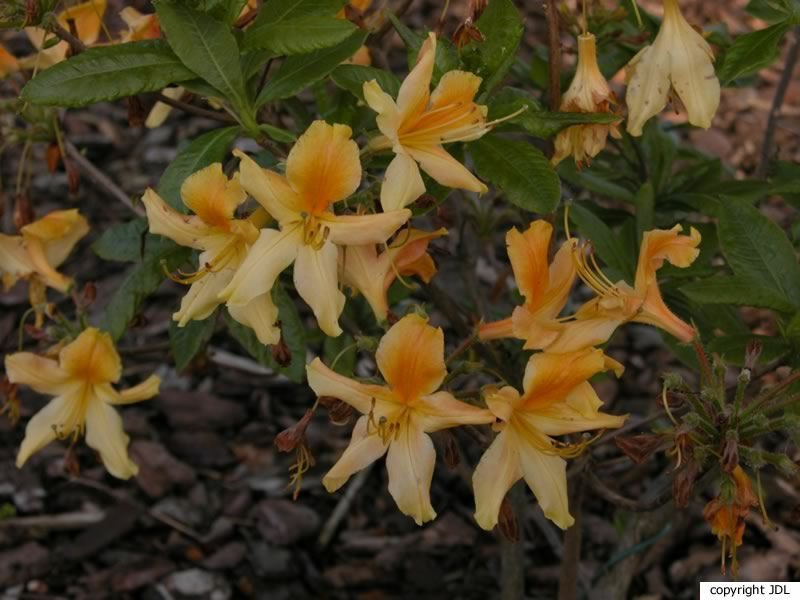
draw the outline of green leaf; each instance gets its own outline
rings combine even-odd
[[[244,50],[268,49],[277,55],[287,55],[302,54],[323,48],[333,46],[343,41],[356,31],[357,27],[349,21],[333,17],[311,16],[304,16],[273,23],[269,23],[250,27],[244,34]]]
[[[800,307],[800,266],[793,246],[782,230],[756,208],[743,202],[728,201],[721,202],[718,229],[721,248],[730,266],[736,275],[747,278],[766,292],[784,299],[788,303],[795,307]]]
[[[299,17],[312,16],[330,16],[334,15],[347,4],[347,0],[268,0],[261,8],[257,17],[252,26],[257,27],[263,24],[277,23]]]
[[[762,347],[762,351],[757,363],[762,364],[770,362],[780,358],[791,350],[791,344],[784,338],[751,334],[735,334],[717,337],[711,340],[707,346],[710,351],[721,355],[729,363],[736,366],[743,366],[746,347],[752,341],[758,341]]]
[[[614,269],[628,281],[633,282],[635,262],[633,253],[626,248],[619,236],[591,211],[580,204],[574,203],[569,206],[569,220],[575,225],[582,236],[588,238],[600,258],[610,267]]]
[[[727,51],[723,63],[718,72],[718,76],[723,83],[727,83],[735,79],[755,72],[771,64],[778,58],[779,44],[783,37],[790,27],[789,23],[780,23],[766,28],[739,36]]]
[[[745,10],[750,14],[768,23],[775,23],[785,21],[795,16],[797,9],[793,4],[792,0],[750,0]]]
[[[276,141],[286,143],[292,143],[296,141],[297,137],[293,132],[265,123],[259,125],[259,129],[263,132],[270,138]]]
[[[619,172],[615,174],[607,170],[601,169],[599,163],[595,162],[591,167],[578,170],[574,162],[565,160],[558,165],[558,173],[566,180],[571,183],[601,196],[622,200],[633,204],[635,197],[633,191],[614,181],[614,176],[619,177]]]
[[[279,310],[279,316],[283,338],[291,353],[291,362],[288,367],[282,367],[275,362],[272,356],[270,347],[263,344],[258,340],[252,329],[237,322],[226,311],[225,320],[231,334],[243,347],[254,358],[263,365],[283,374],[295,382],[302,382],[305,377],[306,344],[305,329],[296,307],[292,299],[285,291],[280,283],[276,283],[272,291],[272,298]]]
[[[145,239],[148,229],[147,219],[141,217],[128,222],[115,225],[104,231],[100,238],[92,244],[92,249],[98,256],[104,260],[124,262],[131,261],[137,261],[141,256],[144,249]]]
[[[179,3],[173,3],[166,0],[154,2],[161,25],[173,50],[188,68],[225,95],[239,111],[247,111],[248,105],[239,56],[240,52],[235,39],[228,25],[206,14],[199,12]]]
[[[210,316],[202,320],[191,320],[184,327],[179,327],[176,321],[171,320],[169,326],[169,339],[172,355],[175,362],[176,370],[180,372],[188,366],[192,360],[207,344],[214,332],[218,310],[215,310]]]
[[[357,348],[353,337],[348,334],[343,334],[337,337],[326,337],[323,343],[323,354],[322,358],[323,362],[336,372],[345,376],[353,376],[357,357]]]
[[[483,78],[482,87],[484,94],[494,88],[503,79],[513,63],[521,40],[524,27],[519,12],[511,0],[491,0],[474,26],[484,35],[484,41],[472,41],[463,47],[460,54],[466,69]]]
[[[159,195],[171,206],[181,212],[188,212],[180,197],[180,188],[187,177],[199,170],[215,162],[221,162],[225,159],[228,149],[233,142],[239,131],[237,126],[212,130],[198,137],[179,153],[162,174],[158,187]]]
[[[651,182],[647,181],[640,188],[634,198],[636,227],[637,233],[637,242],[641,242],[644,232],[653,229],[654,225],[654,215],[655,195],[653,186]]]
[[[436,85],[443,74],[449,71],[460,68],[459,58],[452,44],[445,38],[437,38],[435,62],[431,81],[432,85]],[[407,28],[394,14],[389,13],[389,18],[406,47],[409,71],[413,68],[417,61],[417,56],[422,45],[427,38],[429,34],[421,35]]]
[[[146,240],[144,258],[134,266],[107,305],[99,323],[99,328],[108,332],[115,341],[120,338],[146,298],[156,291],[166,277],[165,270],[172,271],[188,259],[191,251],[159,236],[148,236]]]
[[[161,40],[152,40],[127,43],[104,47],[91,48],[69,59],[42,71],[26,84],[21,93],[21,99],[36,104],[48,104],[69,107],[77,107],[103,101],[111,101],[139,93],[160,90],[173,83],[189,80],[195,77],[194,73],[182,64],[166,43]]]
[[[468,148],[478,174],[498,186],[506,195],[509,201],[523,209],[543,214],[553,211],[558,204],[561,194],[560,181],[545,155],[534,146],[524,141],[511,140],[490,134],[469,144]]]
[[[750,278],[736,275],[732,276],[718,276],[692,282],[684,285],[679,289],[692,300],[700,304],[727,304],[739,306],[747,306],[767,308],[787,313],[794,311],[794,306],[783,297]]]
[[[352,56],[364,42],[368,33],[359,29],[344,41],[334,46],[301,55],[288,57],[270,79],[256,101],[256,105],[260,107],[267,102],[293,96],[305,88],[323,79],[341,63]]]
[[[331,72],[331,78],[336,85],[350,92],[363,101],[363,84],[375,79],[383,90],[394,98],[397,97],[401,83],[392,73],[377,68],[357,65],[340,65]]]

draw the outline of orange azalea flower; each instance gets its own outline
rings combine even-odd
[[[327,335],[336,336],[342,332],[337,321],[344,307],[345,297],[339,289],[338,256],[340,247],[383,243],[412,215],[408,208],[369,215],[335,215],[332,210],[333,205],[351,195],[360,185],[362,172],[357,144],[350,139],[352,130],[344,125],[315,121],[298,140],[290,152],[286,162],[286,176],[264,169],[240,151],[233,152],[239,157],[242,185],[278,222],[279,229],[263,229],[230,283],[220,293],[219,298],[227,300],[229,307],[242,306],[258,296],[269,293],[277,276],[294,262],[294,281],[297,292],[311,307],[321,328]]]
[[[196,273],[184,274],[175,280],[191,285],[173,318],[181,328],[191,320],[202,320],[208,317],[221,302],[218,298],[219,292],[229,284],[238,268],[245,259],[249,246],[256,242],[259,234],[258,228],[268,220],[268,216],[260,208],[247,219],[236,219],[234,214],[238,206],[246,200],[247,195],[236,176],[230,180],[223,174],[221,163],[215,163],[189,176],[180,187],[183,203],[195,213],[191,217],[173,210],[152,188],[146,191],[143,198],[151,233],[163,235],[181,245],[201,250],[199,260],[200,268]],[[274,344],[279,341],[280,331],[275,325],[278,313],[269,292],[254,296],[248,303],[228,307],[231,316],[242,324],[252,327],[263,344]]]
[[[695,329],[675,315],[663,301],[657,281],[656,272],[666,260],[676,267],[684,268],[690,266],[699,253],[700,233],[692,227],[688,236],[680,235],[682,225],[676,225],[670,230],[655,229],[644,233],[633,288],[623,281],[612,283],[597,267],[591,254],[587,257],[584,246],[574,244],[574,258],[579,276],[598,296],[585,304],[574,314],[574,320],[563,324],[559,337],[548,347],[548,351],[563,352],[604,343],[620,324],[631,321],[652,325],[663,329],[683,342],[690,342],[696,335]]]
[[[433,232],[428,232],[411,228],[400,230],[394,240],[388,244],[385,250],[378,255],[375,244],[348,247],[341,255],[342,271],[342,282],[364,295],[379,322],[385,321],[388,314],[387,291],[397,276],[417,275],[427,284],[436,272],[436,266],[426,251],[429,241],[435,238],[447,235],[447,230],[443,228]]]
[[[745,526],[745,519],[751,507],[759,506],[759,501],[753,491],[748,477],[738,464],[731,473],[735,484],[735,495],[731,503],[726,503],[718,496],[710,501],[706,506],[703,513],[704,517],[709,523],[712,531],[721,542],[722,559],[721,570],[725,573],[725,557],[726,545],[733,561],[732,568],[735,575],[737,571],[736,548],[742,543]]]
[[[156,39],[161,38],[161,30],[159,20],[157,14],[153,13],[149,14],[144,14],[132,7],[125,7],[120,11],[119,15],[128,27],[128,31],[124,33],[119,42],[126,42]]]
[[[578,36],[578,60],[576,73],[567,91],[563,96],[560,111],[585,113],[612,112],[610,106],[619,102],[600,71],[597,63],[595,37],[590,32]],[[608,134],[617,139],[621,137],[617,124],[587,124],[570,126],[557,134],[555,141],[555,152],[551,161],[555,166],[571,153],[577,165],[588,162],[604,148]]]
[[[428,433],[459,425],[489,423],[495,419],[490,412],[458,401],[449,392],[436,392],[446,375],[443,331],[427,324],[426,320],[412,313],[398,321],[381,339],[376,355],[378,368],[388,385],[367,385],[338,374],[327,367],[317,357],[307,367],[308,383],[318,396],[331,396],[348,403],[363,414],[356,423],[350,444],[341,457],[323,479],[323,484],[330,493],[339,489],[350,477],[385,454],[389,478],[389,491],[402,512],[411,517],[420,525],[435,518],[436,514],[430,502],[430,488],[435,462],[435,449]]]
[[[546,349],[558,336],[563,324],[557,318],[565,305],[577,273],[572,258],[573,239],[569,239],[562,244],[550,265],[548,265],[548,254],[553,227],[542,219],[531,223],[528,229],[522,234],[514,227],[506,233],[506,243],[510,261],[518,288],[525,299],[525,303],[514,310],[511,317],[500,321],[482,324],[479,329],[479,338],[486,340],[510,337],[515,337],[526,340],[525,349]]]
[[[87,444],[98,452],[107,470],[115,477],[126,479],[137,474],[138,468],[127,455],[129,439],[123,429],[122,420],[113,405],[128,404],[151,398],[158,393],[160,379],[154,375],[134,387],[118,392],[110,385],[119,381],[122,372],[120,358],[109,335],[94,328],[87,328],[73,341],[60,349],[58,362],[26,351],[6,356],[5,367],[9,380],[13,383],[28,385],[39,393],[56,396],[29,421],[17,458],[17,466],[21,467],[31,455],[56,439],[78,438],[85,430]]]
[[[443,149],[442,143],[477,140],[492,128],[493,123],[486,123],[487,107],[473,102],[482,78],[466,71],[451,71],[443,75],[436,89],[430,94],[430,86],[436,51],[436,35],[431,33],[420,49],[416,64],[402,84],[396,101],[382,90],[376,79],[363,84],[363,92],[367,104],[378,113],[377,124],[382,134],[370,142],[369,147],[374,150],[392,149],[396,155],[387,169],[381,191],[381,204],[385,210],[394,210],[408,205],[426,191],[417,164],[436,181],[446,186],[485,194],[487,187]]]
[[[28,279],[33,287],[50,287],[66,293],[72,285],[72,279],[55,270],[67,257],[75,245],[89,230],[88,221],[75,209],[52,211],[38,220],[21,227],[21,235],[15,236],[0,234],[0,273],[5,290],[16,284],[17,279]]]
[[[102,25],[102,21],[106,8],[107,0],[89,0],[83,3],[67,6],[59,13],[57,18],[60,25],[69,31],[70,29],[69,20],[74,21],[77,36],[85,45],[92,45],[98,40]],[[27,69],[37,68],[42,69],[53,65],[66,59],[70,44],[64,41],[60,41],[50,48],[44,49],[45,42],[53,36],[44,29],[37,27],[27,27],[25,31],[32,44],[37,48],[38,53],[20,60],[20,64]]]
[[[17,59],[0,43],[0,78],[7,76],[8,74],[19,70],[19,65]]]
[[[546,517],[564,530],[572,525],[575,519],[569,514],[565,457],[577,455],[584,445],[567,446],[553,440],[550,436],[621,426],[628,416],[614,416],[599,412],[602,402],[587,380],[597,373],[612,369],[619,375],[623,366],[606,356],[599,349],[587,349],[561,355],[548,352],[536,354],[529,360],[524,376],[522,396],[512,387],[507,386],[488,394],[486,401],[490,411],[500,420],[499,433],[481,458],[473,474],[473,485],[476,504],[475,518],[482,529],[491,530],[497,524],[500,508],[506,493],[516,481],[523,478],[536,497]]]

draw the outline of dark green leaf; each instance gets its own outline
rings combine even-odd
[[[217,310],[204,320],[191,320],[183,327],[179,327],[176,321],[170,320],[169,335],[170,346],[176,369],[179,372],[186,368],[192,360],[205,346],[213,334],[215,327],[217,315]]]
[[[748,279],[768,293],[782,298],[795,307],[800,307],[800,266],[794,248],[782,230],[756,208],[743,202],[726,201],[720,204],[719,234],[720,244],[728,263],[736,275]]]
[[[92,250],[101,258],[105,260],[125,262],[126,261],[137,261],[141,257],[149,224],[145,218],[138,218],[128,222],[115,225],[104,231],[100,238],[92,244]]]
[[[282,332],[284,340],[291,351],[291,362],[288,367],[282,367],[276,363],[272,356],[270,347],[263,344],[258,340],[252,329],[237,322],[226,311],[225,316],[226,323],[231,334],[259,363],[285,375],[295,382],[302,382],[305,377],[305,359],[306,353],[305,330],[301,319],[294,303],[280,284],[276,283],[273,288],[272,295],[274,301],[279,310],[279,318],[282,323]]]
[[[759,283],[749,278],[733,275],[735,276],[718,276],[696,281],[683,285],[680,289],[692,300],[701,304],[729,304],[739,306],[749,306],[773,309],[782,312],[791,312],[795,307],[780,294],[776,294],[770,289],[764,287]]]
[[[262,6],[257,17],[252,26],[255,27],[265,24],[277,23],[299,17],[312,16],[330,16],[334,15],[347,4],[347,0],[270,0]]]
[[[277,23],[269,23],[251,27],[245,32],[244,41],[244,50],[266,49],[272,51],[276,55],[285,55],[302,54],[323,48],[333,46],[343,41],[356,31],[356,26],[349,21],[333,17],[315,16],[304,16],[283,20]]]
[[[323,343],[323,362],[336,372],[345,376],[353,376],[355,366],[357,357],[357,348],[353,338],[347,334],[343,334],[337,337],[326,337]]]
[[[640,243],[644,232],[654,228],[654,214],[655,196],[652,183],[649,181],[641,186],[634,198],[636,227],[637,233],[637,243]]]
[[[228,25],[206,14],[199,12],[179,3],[173,3],[166,0],[154,2],[161,25],[173,50],[188,68],[225,95],[239,111],[246,110],[248,106],[237,43]]]
[[[559,178],[543,153],[534,146],[524,141],[511,140],[490,134],[471,143],[468,148],[478,174],[497,185],[506,195],[510,202],[526,210],[543,214],[553,211],[559,202],[561,191]]]
[[[600,258],[610,267],[614,269],[628,281],[632,283],[635,269],[633,253],[621,242],[620,237],[592,212],[580,204],[574,203],[569,207],[569,219],[577,228],[581,236],[588,239]]]
[[[798,9],[794,6],[792,0],[751,0],[746,7],[746,11],[750,14],[768,23],[776,23],[784,21],[793,17]]]
[[[602,196],[622,200],[633,204],[634,194],[631,190],[614,180],[614,174],[606,169],[601,169],[599,164],[595,162],[591,167],[578,170],[574,162],[565,160],[558,165],[558,172],[564,179],[573,184]]]
[[[437,38],[436,53],[431,83],[435,86],[443,74],[454,69],[458,69],[460,65],[457,53],[451,43],[443,38]],[[390,13],[389,18],[407,49],[409,71],[417,63],[417,56],[422,45],[427,38],[428,34],[422,35],[412,31],[401,22],[394,14]]]
[[[103,101],[111,101],[139,93],[159,90],[173,83],[180,82],[194,78],[195,74],[182,64],[166,43],[160,40],[127,43],[105,47],[91,48],[69,59],[42,71],[26,84],[21,93],[22,99],[37,104],[50,104],[71,107],[77,107]]]
[[[479,19],[475,22],[475,26],[484,36],[484,41],[472,41],[462,48],[461,55],[466,70],[471,71],[483,79],[482,87],[484,94],[494,88],[505,76],[513,62],[522,37],[523,25],[521,17],[512,0],[492,0],[486,7]]]
[[[383,90],[396,99],[401,83],[392,73],[377,68],[357,65],[340,65],[333,70],[331,74],[331,78],[336,85],[352,93],[361,100],[363,100],[363,84],[375,79]]]
[[[214,130],[199,136],[180,152],[163,173],[159,182],[158,191],[161,197],[177,211],[188,212],[180,197],[180,188],[186,178],[197,171],[215,162],[223,162],[229,148],[239,131],[239,127],[228,127]]]
[[[780,23],[766,28],[739,36],[725,54],[724,61],[718,73],[719,78],[723,83],[727,83],[735,79],[755,72],[773,63],[778,58],[779,44],[783,37],[790,27],[788,23]]]
[[[100,328],[108,332],[114,341],[119,339],[126,330],[128,325],[137,313],[143,301],[156,291],[166,277],[165,270],[170,271],[174,270],[189,257],[191,250],[177,245],[159,236],[147,236],[144,259],[134,266],[107,305],[99,324]]]
[[[710,351],[720,354],[727,362],[736,366],[743,366],[745,353],[748,343],[756,341],[762,345],[762,351],[758,363],[763,364],[777,359],[789,352],[791,348],[790,344],[785,338],[750,334],[735,334],[713,338],[707,346]]]
[[[255,103],[260,106],[267,102],[293,96],[302,90],[325,77],[346,59],[351,57],[363,43],[368,33],[359,29],[344,41],[334,46],[297,56],[290,56],[283,62],[278,70],[270,79]]]
[[[270,138],[276,141],[286,143],[293,143],[297,138],[293,132],[268,124],[260,124],[258,128]]]

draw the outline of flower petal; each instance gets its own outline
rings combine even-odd
[[[483,194],[489,189],[481,182],[460,163],[456,160],[440,146],[431,145],[406,147],[406,149],[426,173],[439,183],[448,187],[462,189]]]
[[[297,292],[311,308],[318,322],[319,327],[327,335],[335,337],[342,333],[338,320],[345,303],[344,294],[339,290],[338,279],[338,247],[328,239],[318,251],[309,245],[303,244],[299,246],[294,269],[294,281]]]
[[[548,284],[544,294],[540,296],[536,306],[538,315],[543,319],[554,318],[561,312],[566,304],[577,275],[574,261],[572,257],[573,239],[568,239],[560,247],[549,266],[548,275]]]
[[[286,162],[286,174],[291,187],[302,197],[304,209],[309,213],[319,215],[333,203],[350,196],[360,185],[362,173],[358,145],[351,139],[352,131],[349,126],[338,124],[330,125],[323,121],[319,120],[313,122],[291,149]]]
[[[138,473],[138,466],[129,458],[127,450],[129,438],[123,429],[122,419],[116,410],[102,398],[95,395],[88,401],[86,416],[86,443],[98,452],[105,467],[111,475],[121,479],[128,479]]]
[[[153,129],[161,126],[166,120],[172,111],[174,110],[172,106],[161,101],[157,101],[150,110],[145,120],[144,125],[146,129]],[[186,91],[182,86],[166,87],[161,92],[164,96],[173,100],[179,100]]]
[[[516,282],[521,294],[525,297],[526,303],[536,307],[539,296],[543,295],[547,288],[549,276],[548,251],[553,227],[547,222],[540,219],[532,222],[524,233],[520,233],[515,227],[509,230],[506,235],[507,250]]]
[[[644,125],[651,117],[661,112],[666,105],[670,89],[669,72],[669,50],[660,41],[660,34],[652,46],[645,47],[631,60],[626,68],[628,78],[625,99],[628,108],[627,131],[634,136],[640,136]]]
[[[522,476],[518,451],[515,445],[515,437],[510,428],[505,427],[495,438],[482,456],[474,471],[472,479],[476,507],[475,518],[480,527],[486,530],[491,530],[497,525],[500,508],[507,492]]]
[[[59,362],[62,369],[68,373],[70,377],[90,383],[105,383],[118,381],[121,375],[122,368],[120,359],[110,335],[93,327],[88,327],[75,340],[60,350],[59,355]]]
[[[579,402],[584,402],[597,398],[596,394],[589,383],[585,382],[569,395],[567,402],[553,404],[547,408],[533,412],[520,412],[518,417],[528,422],[530,426],[546,435],[562,435],[598,429],[617,428],[623,426],[628,415],[617,416],[599,412],[596,408],[592,410],[580,410],[587,407],[575,405]]]
[[[569,353],[585,348],[605,343],[619,326],[626,320],[622,317],[616,318],[605,317],[585,318],[579,316],[577,320],[564,323],[559,329],[558,336],[549,344],[544,347],[548,352],[557,353]]]
[[[231,281],[235,273],[234,269],[224,269],[218,272],[211,272],[191,284],[190,288],[181,301],[180,309],[172,315],[173,320],[177,321],[178,327],[184,327],[190,320],[203,320],[210,316],[216,308],[222,301],[218,298],[219,294]],[[203,255],[201,255],[200,264],[203,264]]]
[[[247,195],[236,176],[229,180],[223,172],[221,163],[216,162],[194,173],[185,179],[180,189],[180,193],[183,203],[207,224],[226,230],[229,226],[229,222],[233,219],[236,208],[246,200]]]
[[[157,395],[160,387],[161,380],[157,375],[152,375],[144,381],[134,386],[119,391],[114,398],[108,397],[107,402],[114,404],[129,404],[138,402],[149,399]]]
[[[435,452],[432,440],[422,429],[411,415],[407,422],[401,425],[399,432],[390,442],[386,462],[389,478],[389,491],[401,512],[411,517],[420,525],[435,518],[436,514],[430,502],[430,489],[435,463]]]
[[[102,19],[106,9],[106,0],[89,0],[82,3],[70,6],[65,6],[64,10],[58,15],[58,22],[69,31],[70,29],[69,20],[74,21],[76,31],[79,39],[87,45],[90,45],[97,41],[102,25]]]
[[[566,529],[574,524],[574,518],[569,514],[566,472],[566,461],[560,457],[546,454],[538,450],[534,445],[526,443],[519,447],[519,460],[523,476],[528,486],[536,497],[545,516],[562,529]],[[531,433],[529,429],[526,433]]]
[[[240,150],[236,149],[232,153],[240,159],[240,181],[245,190],[273,217],[283,226],[300,218],[300,213],[303,209],[303,200],[291,187],[285,177],[274,172],[263,168],[252,159]]]
[[[219,294],[220,300],[227,300],[227,306],[244,306],[255,298],[271,291],[275,280],[281,272],[295,260],[299,248],[302,244],[302,227],[296,225],[283,230],[262,229],[257,240],[250,250],[231,281]]]
[[[394,211],[405,207],[412,203],[425,192],[425,185],[423,181],[416,162],[411,156],[404,152],[399,152],[395,156],[386,170],[380,192],[380,200],[382,208],[386,212]]]
[[[436,53],[436,35],[432,31],[423,43],[417,55],[417,63],[407,76],[401,85],[397,99],[397,105],[399,112],[400,122],[404,125],[418,117],[427,107],[430,96],[430,85]]]
[[[347,246],[340,255],[340,264],[343,284],[362,294],[369,304],[379,322],[385,321],[388,313],[388,303],[382,282],[386,276],[386,267],[379,261],[375,244]]]
[[[412,313],[404,317],[394,324],[381,339],[375,356],[378,368],[394,392],[405,402],[412,402],[437,390],[446,376],[446,368],[444,360],[444,336],[441,328],[433,328],[420,316]]]
[[[271,293],[268,292],[254,298],[248,303],[242,306],[229,306],[228,311],[235,320],[253,329],[258,339],[262,344],[269,345],[277,344],[280,340],[281,330],[275,325],[278,318],[278,310],[272,300]]]
[[[18,468],[22,467],[31,455],[43,448],[55,439],[57,426],[65,421],[74,401],[74,394],[68,393],[54,398],[31,418],[26,427],[25,435],[17,455],[16,464]]]
[[[381,88],[376,79],[364,83],[362,88],[365,100],[369,107],[377,113],[376,122],[380,131],[388,138],[392,140],[392,144],[396,143],[397,137],[397,132],[400,125],[400,115],[394,99]]]
[[[489,410],[477,407],[458,400],[448,392],[442,391],[433,394],[421,397],[413,409],[422,430],[426,432],[433,432],[452,427],[469,424],[486,424],[494,422],[495,417]]]
[[[39,393],[51,395],[63,394],[69,383],[70,375],[55,362],[57,361],[27,352],[18,352],[6,355],[5,360],[6,375],[11,383],[27,385]]]
[[[432,110],[454,105],[460,105],[472,103],[479,88],[482,81],[481,77],[466,71],[454,70],[446,73],[441,77],[437,86],[431,95],[430,100],[430,109]]]
[[[360,215],[334,215],[328,212],[318,219],[330,230],[328,241],[341,246],[383,243],[397,231],[411,216],[411,212],[408,208],[380,213]]]
[[[56,267],[63,263],[77,242],[89,232],[89,226],[87,220],[75,209],[52,211],[39,219],[21,228],[21,232],[26,239],[36,238],[41,241],[48,264]]]
[[[592,376],[604,370],[606,364],[603,352],[592,347],[573,352],[560,354],[545,352],[533,355],[526,366],[523,382],[525,409],[540,410],[556,402],[561,402],[572,390]]]
[[[339,374],[327,367],[319,358],[315,358],[306,368],[308,383],[317,396],[331,396],[349,404],[364,415],[368,414],[373,408],[373,404],[381,403],[390,401],[390,394],[388,389],[383,386],[368,384],[363,384],[355,380]]]
[[[368,434],[367,427],[367,416],[361,416],[356,423],[349,445],[341,457],[324,477],[322,482],[328,492],[334,492],[347,482],[350,476],[368,466],[386,453],[387,446],[378,434]]]
[[[141,199],[145,207],[151,233],[166,236],[181,245],[197,249],[203,249],[202,239],[209,236],[214,232],[213,228],[206,224],[198,217],[181,214],[165,203],[163,199],[152,189],[148,188]]]
[[[643,235],[635,279],[635,290],[638,295],[644,296],[650,286],[656,284],[656,272],[666,260],[676,267],[683,268],[690,266],[699,254],[698,246],[701,240],[700,234],[693,226],[690,230],[690,235],[679,235],[683,227],[678,223],[671,230],[657,229],[645,232]]]
[[[21,236],[11,236],[0,233],[0,273],[3,277],[4,287],[8,288],[16,282],[19,278],[28,276],[35,270],[35,266],[32,261],[27,251],[25,242]]]

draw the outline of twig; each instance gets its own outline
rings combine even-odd
[[[637,500],[633,500],[619,494],[605,485],[591,470],[587,470],[586,475],[589,483],[594,491],[605,500],[621,508],[634,512],[647,512],[655,510],[667,503],[672,497],[672,487],[670,482],[666,485],[652,498]]]
[[[203,117],[230,124],[237,123],[236,119],[229,114],[205,109],[195,106],[191,104],[170,98],[162,93],[155,94],[159,101],[163,103],[188,113]]]
[[[787,54],[783,70],[772,102],[761,150],[760,161],[755,176],[760,178],[765,176],[769,162],[778,118],[794,70],[800,55],[800,26],[795,26],[795,40]]]
[[[388,18],[383,25],[372,37],[369,41],[369,46],[375,45],[385,36],[392,27],[392,22]],[[398,18],[405,14],[413,2],[413,0],[404,0],[404,2],[397,10],[394,14]]]
[[[561,52],[560,31],[558,9],[554,0],[545,0],[547,5],[545,9],[548,31],[548,54],[549,76],[549,102],[551,111],[558,111],[560,106],[561,88],[560,78],[561,76]]]
[[[86,176],[97,186],[118,200],[138,216],[144,216],[145,212],[140,206],[134,205],[128,195],[107,176],[101,171],[90,161],[69,141],[65,139],[64,144],[67,153],[74,161],[81,172]]]
[[[585,468],[584,475],[578,477],[570,491],[570,510],[575,520],[574,524],[566,531],[564,538],[563,552],[559,577],[558,600],[575,600],[577,596],[577,586],[579,575],[582,538],[582,508],[585,484]],[[585,467],[586,461],[582,464]]]
[[[349,483],[346,490],[323,527],[317,541],[317,545],[319,549],[325,549],[330,542],[339,524],[346,514],[349,508],[359,491],[363,486],[367,479],[372,469],[373,463],[372,463],[357,473]]]
[[[60,24],[56,19],[48,26],[53,32],[56,35],[62,40],[68,43],[73,56],[86,50],[86,45],[78,38]]]
[[[524,540],[524,527],[518,527],[519,537],[518,541],[511,541],[501,534],[500,538],[501,554],[501,600],[522,600],[524,596],[524,585],[525,581],[523,544]],[[510,501],[515,515],[519,523],[524,522],[524,515],[525,506],[523,481],[518,481],[509,491],[507,497]]]
[[[105,517],[105,512],[101,510],[71,512],[49,515],[41,515],[4,519],[0,519],[0,529],[22,529],[35,528],[49,530],[53,531],[58,530],[63,530],[80,529],[103,520]]]

